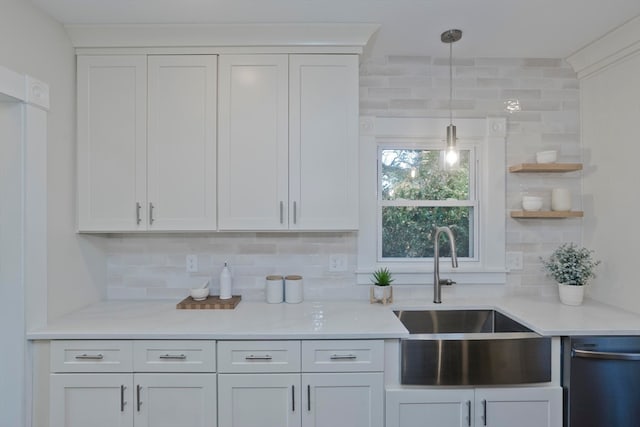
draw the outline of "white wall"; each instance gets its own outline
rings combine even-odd
[[[51,106],[48,117],[48,237],[42,244],[48,246],[48,313],[50,319],[101,298],[104,294],[106,269],[101,247],[102,240],[76,235],[74,231],[75,211],[75,61],[73,48],[62,26],[46,15],[26,0],[2,0],[2,12],[0,16],[0,64],[22,74],[28,74],[48,83],[51,89]]]
[[[640,240],[640,224],[637,219],[640,208],[640,169],[637,162],[640,157],[640,52],[610,66],[601,71],[581,80],[583,145],[585,153],[584,195],[587,214],[585,218],[584,237],[585,244],[596,251],[597,258],[603,261],[598,270],[598,275],[589,290],[589,296],[602,301],[640,314],[640,286],[638,278],[638,252],[636,246]]]
[[[25,405],[22,397],[25,391],[24,358],[25,351],[24,338],[25,331],[24,314],[24,282],[22,264],[23,239],[22,232],[23,220],[22,197],[23,185],[21,177],[23,172],[22,159],[22,105],[18,103],[8,103],[0,102],[0,335],[3,344],[0,353],[0,426],[20,425],[25,414]]]

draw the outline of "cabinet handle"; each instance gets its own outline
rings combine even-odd
[[[184,354],[174,354],[176,355],[169,354],[159,355],[159,359],[170,360],[184,360],[188,357]]]
[[[284,204],[281,200],[280,202],[280,223],[283,224],[284,222]]]
[[[293,203],[293,223],[296,224],[297,222],[297,203],[295,200]]]
[[[295,387],[296,386],[292,385],[292,412],[295,412]]]
[[[272,356],[269,355],[259,356],[250,355],[245,357],[245,360],[272,360]]]
[[[330,356],[330,360],[353,360],[357,359],[357,356],[352,354],[338,355],[340,354],[334,354]]]
[[[311,396],[310,385],[307,385],[307,408],[310,413],[311,410]]]
[[[466,403],[467,407],[467,423],[469,427],[471,427],[471,402],[469,399]]]
[[[486,426],[487,424],[487,401],[485,400],[482,401],[483,409],[483,415],[482,417],[483,421],[483,425]]]
[[[136,203],[136,223],[138,226],[141,222],[141,217],[140,213],[141,209],[141,204],[137,202]]]
[[[154,207],[153,203],[150,202],[149,205],[149,223],[151,226],[154,222],[154,220],[153,213]]]
[[[120,390],[120,411],[123,412],[124,412],[124,408],[126,403],[124,400],[124,392],[126,388],[124,385],[121,385]]]
[[[85,354],[77,355],[76,354],[75,359],[82,360],[101,360],[104,358],[103,354],[87,355],[89,354],[83,353]]]
[[[137,407],[137,411],[140,412],[141,404],[142,404],[141,397],[141,391],[142,387],[139,385],[137,385],[136,388]]]

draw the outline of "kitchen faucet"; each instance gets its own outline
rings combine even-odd
[[[440,279],[439,272],[439,237],[441,232],[444,232],[448,237],[450,245],[451,259],[453,268],[458,268],[458,263],[456,253],[455,243],[453,234],[450,228],[445,226],[446,227],[437,227],[434,239],[434,298],[433,303],[441,303],[441,285],[451,285],[456,283],[450,279]]]

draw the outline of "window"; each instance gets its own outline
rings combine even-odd
[[[473,259],[476,252],[477,206],[475,183],[475,149],[460,149],[460,162],[452,168],[444,160],[445,151],[437,147],[426,146],[413,148],[380,146],[378,150],[378,260],[383,261],[432,258],[434,249],[433,237],[436,227],[445,225],[451,228],[455,237],[457,254],[459,258]],[[443,245],[441,255],[449,256],[449,245]]]
[[[505,130],[506,122],[505,118],[464,119],[456,120],[461,158],[460,164],[454,170],[444,165],[444,134],[448,120],[433,118],[383,118],[361,117],[360,190],[360,226],[358,236],[358,260],[357,275],[358,283],[368,284],[371,273],[379,267],[389,267],[397,280],[393,284],[431,284],[433,267],[433,238],[436,226],[450,226],[455,236],[459,268],[450,272],[448,263],[442,263],[441,267],[449,277],[460,283],[504,283],[506,278],[505,261],[505,234],[506,214],[505,191],[506,172],[505,149]],[[449,257],[449,246],[441,243],[441,256]]]

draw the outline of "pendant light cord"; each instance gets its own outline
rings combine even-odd
[[[452,50],[453,42],[449,43],[450,51],[449,59],[449,63],[450,91],[450,102],[449,106],[450,112],[450,123],[452,126],[453,122],[452,118],[453,116],[452,109],[453,87],[453,81],[452,60]]]

